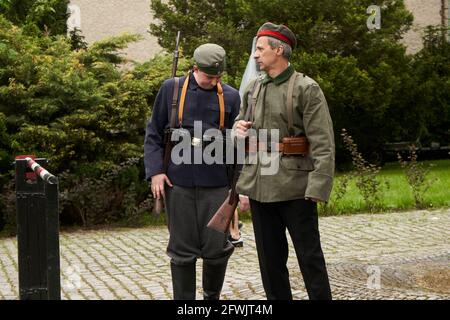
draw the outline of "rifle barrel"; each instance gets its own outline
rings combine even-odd
[[[179,54],[179,49],[180,33],[181,35],[180,31],[177,32],[176,45],[173,56],[173,63],[172,74],[172,78],[176,76],[177,67]]]

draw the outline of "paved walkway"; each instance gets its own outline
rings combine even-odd
[[[435,211],[421,211],[381,214],[367,214],[320,218],[322,244],[328,267],[334,299],[450,299],[450,210]],[[168,234],[165,227],[146,227],[148,228],[99,231],[79,231],[72,233],[62,233],[60,238],[61,250],[62,299],[171,299],[171,285],[169,261],[165,251]],[[243,228],[245,246],[236,250],[230,261],[222,294],[222,299],[265,299],[259,271],[252,227],[249,221]],[[15,238],[0,239],[0,299],[18,299],[17,243]],[[288,263],[290,272],[294,299],[307,299],[292,244]],[[198,271],[197,284],[201,284],[201,273]],[[197,263],[197,270],[201,272],[201,263]],[[200,287],[197,296],[201,297]]]

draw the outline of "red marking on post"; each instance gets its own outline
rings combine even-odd
[[[33,180],[37,179],[36,178],[36,176],[35,172],[26,172],[25,175],[26,179]],[[15,157],[16,160],[20,159],[24,159],[28,157],[34,160],[37,157],[34,155],[19,155]],[[29,164],[27,165],[31,168]]]

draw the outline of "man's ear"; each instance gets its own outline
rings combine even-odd
[[[284,52],[284,48],[283,46],[279,46],[276,51],[276,53],[278,56],[282,56]]]

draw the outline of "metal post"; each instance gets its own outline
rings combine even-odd
[[[38,175],[33,175],[27,160],[16,158],[16,195],[17,217],[18,262],[19,270],[19,285],[20,299],[35,299],[42,300],[47,299],[60,300],[60,273],[59,240],[58,195],[58,183],[56,178],[56,183],[49,183],[45,181]],[[39,158],[34,161],[43,167],[47,165],[47,159]]]

